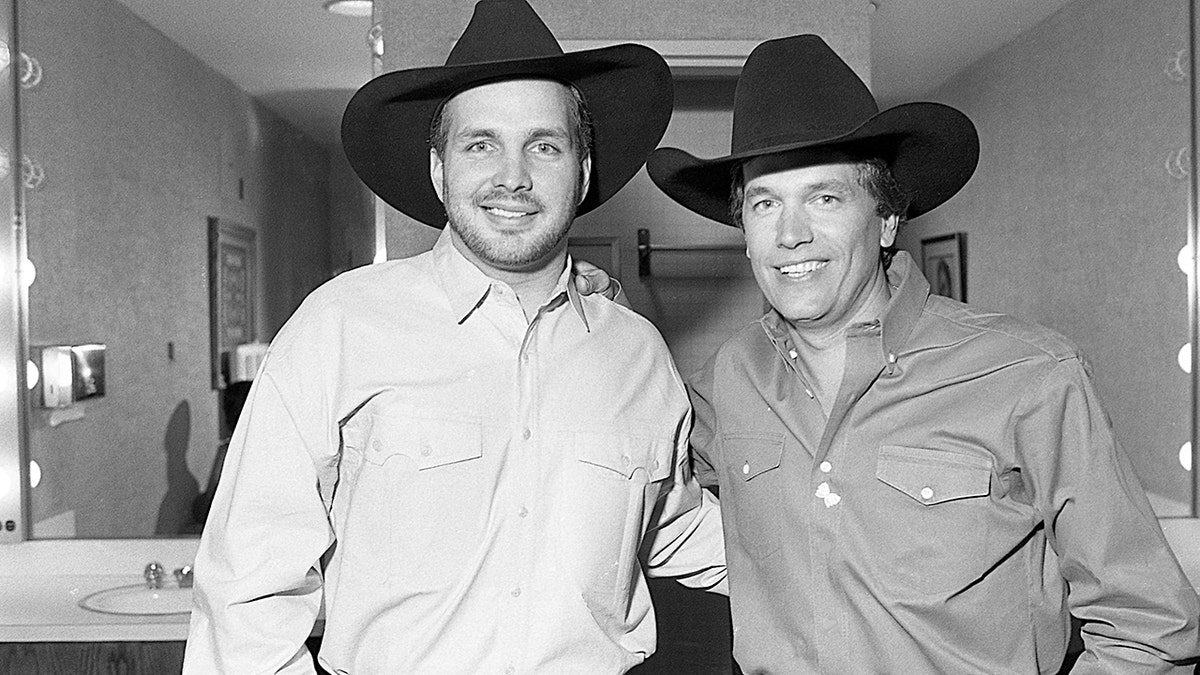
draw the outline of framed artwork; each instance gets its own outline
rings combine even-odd
[[[963,302],[967,300],[966,232],[959,232],[946,235],[923,239],[921,245],[922,270],[930,284],[932,293],[952,298]]]
[[[621,273],[620,261],[619,238],[615,237],[568,237],[567,246],[569,254],[576,260],[583,260],[595,265],[614,277],[619,277]]]
[[[209,278],[211,371],[213,389],[224,389],[229,380],[229,358],[234,348],[241,344],[254,341],[256,337],[257,258],[256,233],[253,229],[210,216],[208,220],[209,232]]]

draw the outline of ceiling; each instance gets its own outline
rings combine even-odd
[[[138,16],[322,143],[335,144],[341,113],[352,92],[371,77],[371,56],[367,38],[371,19],[340,16],[325,11],[320,0],[118,0]],[[921,97],[968,65],[1049,16],[1071,0],[968,0],[952,3],[953,11],[944,0],[861,0],[871,14],[873,91],[884,106]]]

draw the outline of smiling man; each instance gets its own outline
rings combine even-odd
[[[1049,330],[935,295],[908,253],[892,251],[899,226],[949,200],[970,179],[980,148],[973,124],[959,111],[935,103],[910,103],[880,112],[870,92],[847,65],[817,36],[805,35],[764,42],[748,57],[736,90],[731,155],[706,161],[674,148],[657,149],[648,162],[650,178],[674,200],[711,220],[742,227],[751,268],[772,310],[727,341],[691,381],[696,423],[692,438],[698,461],[718,481],[726,530],[736,659],[746,674],[1054,673],[1064,666],[1071,614],[1081,622],[1085,651],[1073,665],[1076,673],[1183,673],[1197,654],[1199,603],[1170,550],[1093,389],[1084,359],[1067,340]]]
[[[641,317],[599,295],[580,296],[566,251],[566,235],[575,216],[601,205],[634,175],[662,136],[671,112],[671,80],[661,56],[633,44],[567,54],[524,0],[483,0],[444,66],[392,72],[367,83],[351,100],[343,121],[343,142],[352,167],[375,193],[402,212],[443,231],[430,253],[346,272],[311,294],[274,339],[235,431],[194,567],[196,600],[185,659],[185,673],[313,673],[314,662],[304,643],[323,609],[323,635],[317,662],[334,673],[623,673],[655,651],[656,629],[645,575],[682,577],[687,585],[724,592],[724,549],[719,511],[690,473],[686,444],[691,421],[687,392],[657,331]]]

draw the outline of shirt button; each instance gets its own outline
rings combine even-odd
[[[382,451],[382,442],[378,439],[374,439],[371,444],[372,448],[377,451]]]
[[[520,596],[522,591],[520,587],[516,587],[510,591],[511,596],[515,598],[519,597]]]
[[[519,508],[518,512],[517,512],[519,517],[523,518],[527,517],[528,513],[528,509],[523,506]]]
[[[504,671],[505,675],[514,675],[516,671],[514,667],[512,666],[507,666]]]
[[[744,475],[748,475],[750,471],[750,466],[748,462],[744,464],[742,468],[742,472]]]
[[[631,458],[627,455],[623,455],[621,459],[622,464],[627,467],[630,466],[631,462]]]
[[[832,469],[831,463],[827,461],[822,461],[819,466],[820,471],[824,473],[829,473]]]
[[[789,357],[793,359],[797,358],[798,354],[795,350],[790,350],[788,353]]]
[[[420,454],[427,457],[431,455],[432,451],[431,447],[427,444],[423,444],[420,450]]]
[[[925,500],[929,500],[933,498],[934,492],[932,488],[928,487],[923,487],[920,492],[921,498]]]
[[[531,437],[531,431],[529,428],[525,428],[522,432],[522,438],[525,440],[529,440]]]

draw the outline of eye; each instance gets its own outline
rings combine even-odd
[[[540,141],[534,143],[531,147],[531,151],[536,154],[553,155],[561,154],[561,150],[555,145],[549,142],[544,141]]]
[[[817,196],[814,200],[818,205],[827,206],[835,205],[841,201],[839,197],[829,194],[823,194]]]
[[[758,213],[764,213],[776,207],[779,203],[775,200],[770,198],[760,198],[752,200],[750,207],[753,212]]]
[[[491,146],[488,141],[480,140],[479,141],[475,141],[466,146],[465,151],[469,153],[478,153],[487,151]]]

